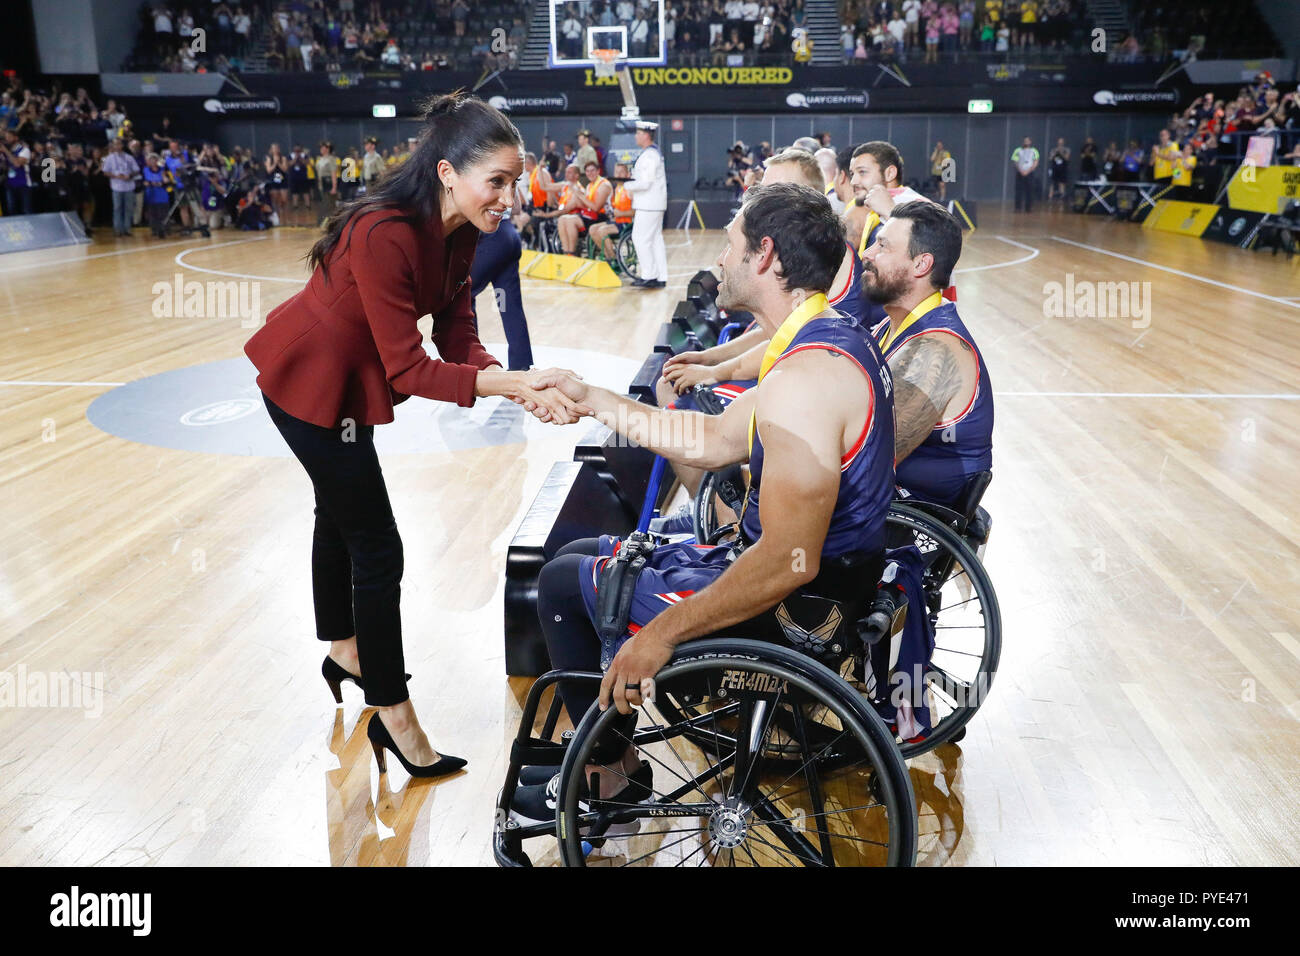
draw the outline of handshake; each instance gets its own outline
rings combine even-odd
[[[583,417],[594,416],[594,410],[586,404],[590,387],[575,373],[570,370],[554,368],[523,371],[506,371],[499,368],[479,370],[476,383],[476,394],[480,396],[504,395],[542,421],[560,425],[574,423]]]

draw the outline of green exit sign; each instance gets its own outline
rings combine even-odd
[[[985,114],[993,112],[993,101],[990,99],[970,99],[968,102],[968,113],[975,114]]]

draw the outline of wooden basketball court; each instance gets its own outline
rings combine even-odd
[[[384,468],[405,545],[404,634],[413,701],[435,745],[469,758],[468,771],[449,780],[411,783],[395,761],[381,782],[363,729],[368,713],[351,685],[338,711],[320,677],[310,595],[311,495],[295,459],[174,449],[116,437],[87,420],[90,402],[127,382],[240,356],[249,334],[237,318],[158,317],[156,282],[257,281],[263,314],[300,287],[307,229],[164,241],[135,237],[0,259],[5,348],[0,370],[0,674],[82,688],[84,707],[0,706],[0,865],[490,864],[493,805],[527,681],[503,677],[502,580],[507,545],[553,461],[568,458],[583,426],[545,432],[538,440],[384,457]],[[959,306],[988,361],[997,399],[994,481],[984,502],[995,522],[986,562],[1002,605],[1003,651],[999,677],[965,740],[912,763],[921,820],[920,864],[1300,864],[1300,602],[1296,464],[1300,459],[1300,263],[1053,210],[1020,216],[985,209],[958,267]],[[526,279],[523,290],[534,344],[641,360],[691,274],[717,257],[721,233],[669,233],[670,288],[603,292]],[[1053,283],[1137,283],[1126,315],[1046,316]],[[491,294],[479,301],[483,340],[504,342]]]

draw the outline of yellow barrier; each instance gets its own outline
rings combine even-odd
[[[523,250],[521,254],[520,267],[521,276],[559,281],[583,287],[601,289],[622,287],[623,283],[607,262],[562,254],[540,253],[533,250]]]
[[[1259,167],[1243,164],[1234,175],[1229,185],[1228,195],[1231,208],[1277,215],[1286,201],[1300,199],[1300,166],[1279,166]]]
[[[1158,201],[1152,211],[1142,223],[1143,228],[1200,237],[1222,209],[1218,205],[1162,199]]]

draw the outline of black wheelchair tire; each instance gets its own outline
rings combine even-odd
[[[669,684],[674,678],[721,669],[770,674],[831,707],[842,726],[862,750],[876,780],[870,789],[888,814],[888,845],[886,866],[912,866],[916,859],[918,832],[916,800],[905,763],[892,735],[882,720],[852,687],[824,665],[791,649],[759,641],[714,638],[688,642],[680,647],[655,680]],[[564,866],[587,866],[582,844],[586,838],[578,803],[588,760],[595,743],[618,716],[613,706],[604,712],[594,705],[578,725],[561,767],[556,834]]]

